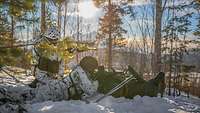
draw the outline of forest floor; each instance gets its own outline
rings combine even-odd
[[[200,98],[199,98],[192,96],[189,98],[183,95],[176,97],[175,98],[171,96],[164,96],[163,98],[159,97],[149,97],[145,96],[143,97],[137,96],[132,99],[126,99],[122,97],[120,98],[114,98],[110,96],[107,97],[98,103],[90,103],[88,104],[83,101],[78,100],[62,101],[57,102],[47,101],[41,103],[29,104],[26,105],[26,110],[27,108],[28,113],[200,113]],[[0,73],[0,84],[3,85],[14,85],[15,87],[24,85],[20,83],[16,83],[12,78],[13,77],[6,76],[2,73]],[[33,77],[26,77],[21,76],[16,79],[18,79],[24,83],[28,83],[28,82],[32,81]]]

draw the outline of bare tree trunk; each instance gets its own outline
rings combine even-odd
[[[169,58],[170,62],[170,66],[169,69],[170,67],[169,74],[168,87],[169,88],[168,93],[169,97],[171,94],[171,82],[172,68],[172,59],[173,61],[172,57],[172,53],[173,43],[173,39],[170,39],[170,60]]]
[[[79,35],[80,27],[79,29],[80,25],[79,12],[79,6],[78,8],[79,0],[77,2],[77,8],[76,6],[77,10],[77,14],[78,12],[77,17],[77,40],[76,40],[79,44],[79,37],[80,33]],[[77,64],[79,61],[79,54],[77,52],[76,57]]]
[[[169,80],[169,90],[168,95],[171,95],[171,85],[172,87],[171,83],[172,73],[173,69],[172,71],[173,67],[172,69],[173,63],[173,43],[174,43],[173,39],[175,38],[173,29],[171,32],[172,32],[172,36],[170,40],[170,67]],[[175,16],[175,13],[173,8],[172,16],[172,18],[176,17]],[[174,0],[173,2],[173,6],[174,8]],[[173,19],[173,24],[174,25],[175,24]],[[175,76],[174,74],[173,78]]]
[[[144,74],[145,70],[145,64],[146,60],[145,57],[145,53],[141,53],[140,58],[140,63],[139,72],[142,76]]]
[[[14,41],[14,31],[15,23],[14,18],[15,17],[11,16],[11,47],[13,45]]]
[[[78,12],[77,17],[77,41],[79,41],[79,34],[80,36],[79,32],[80,28],[79,30],[80,24],[79,14],[79,10],[78,3],[79,5],[79,0],[78,0],[77,5],[77,14]]]
[[[31,24],[28,24],[27,27],[27,31],[26,44],[30,43],[29,42],[29,31],[30,33],[29,26]],[[24,47],[27,49],[25,50],[28,50],[28,46]]]
[[[61,32],[61,8],[62,6],[60,2],[58,5],[58,14],[57,21],[58,27],[58,31]]]
[[[64,36],[65,38],[66,30],[65,32],[66,28],[66,24],[67,20],[66,21],[67,17],[67,10],[68,0],[65,1],[65,5],[64,18]]]
[[[112,25],[111,27],[111,22],[109,22],[109,38],[108,42],[109,40],[108,45],[108,69],[110,70],[112,66],[112,36],[111,29]],[[109,9],[109,15],[111,15],[111,0],[109,0],[108,9],[109,7],[108,11]]]
[[[155,59],[154,62],[155,65],[153,66],[155,66],[154,73],[157,73],[161,71],[161,29],[162,13],[162,0],[156,0],[156,24],[155,35],[154,50]]]
[[[36,35],[36,31],[35,26],[36,28],[35,23],[35,14],[36,13],[32,12],[32,17],[34,20],[33,24],[32,25],[32,36],[34,39]]]
[[[176,54],[174,56],[175,65],[173,66],[175,66],[173,78],[173,88],[174,86],[173,94],[174,98],[175,97],[177,93],[176,94],[177,86],[176,88],[177,84],[176,86],[177,82],[176,84],[177,81],[176,81],[178,70],[177,66],[178,67],[177,63],[179,62],[177,62],[178,58],[177,60],[178,55],[177,57],[178,50],[177,52],[178,47],[177,43],[178,43],[176,39],[175,41],[175,52]]]
[[[153,36],[151,42],[151,46],[152,44],[151,49],[151,68],[152,72],[151,73],[151,78],[154,73],[154,45],[155,39],[153,38],[155,35],[155,22],[156,24],[155,17],[155,7],[152,7],[152,11],[153,15],[152,14],[153,26],[153,35],[152,33]]]
[[[46,29],[46,25],[45,21],[46,15],[46,10],[45,12],[46,7],[45,9],[46,6],[44,1],[41,1],[41,24],[40,29],[41,27],[41,33],[44,33]]]

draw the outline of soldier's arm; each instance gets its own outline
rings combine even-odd
[[[90,96],[94,95],[96,93],[97,89],[93,83],[92,85],[92,82],[88,79],[87,75],[84,70],[80,67],[78,67],[77,72],[79,73],[80,79],[80,83],[81,81],[80,86],[84,93],[83,96],[89,97]]]

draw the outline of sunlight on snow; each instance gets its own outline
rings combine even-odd
[[[49,110],[54,106],[52,105],[48,106],[45,106],[38,111],[48,111]]]

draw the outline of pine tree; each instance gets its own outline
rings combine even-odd
[[[156,23],[155,27],[156,26],[155,30],[155,34],[154,49],[155,47],[154,52],[155,57],[154,60],[155,65],[154,63],[154,67],[155,66],[154,72],[157,73],[161,71],[161,28],[162,24],[161,26],[162,20],[162,12],[163,14],[162,9],[162,0],[156,0]]]
[[[199,13],[200,9],[200,0],[195,0],[193,4],[194,5],[194,9],[196,9],[198,13],[197,20],[198,18],[198,24],[197,22],[196,28],[194,32],[194,35],[199,36],[200,36],[200,13],[199,15],[200,11]]]
[[[190,31],[189,27],[191,24],[191,23],[189,19],[190,17],[191,19],[192,13],[188,13],[183,15],[177,15],[177,13],[178,13],[185,10],[190,5],[182,5],[182,4],[175,6],[173,1],[173,5],[168,7],[168,9],[170,12],[171,16],[166,26],[165,25],[162,32],[164,33],[163,40],[165,46],[162,47],[162,52],[168,53],[169,54],[164,54],[165,58],[167,57],[168,58],[163,60],[165,61],[162,63],[169,64],[169,70],[168,89],[169,87],[168,95],[171,95],[171,89],[172,85],[171,83],[172,73],[174,72],[173,80],[173,84],[174,90],[173,94],[175,97],[175,82],[176,82],[175,78],[177,74],[180,69],[180,66],[183,61],[182,60],[184,53],[188,52],[187,51],[187,46],[189,43],[190,42],[186,40],[186,34]]]
[[[22,49],[18,48],[0,48],[0,67],[4,66],[5,65],[14,65],[16,63],[17,59],[18,58],[19,58],[22,52]],[[1,46],[5,46],[10,45],[10,43],[13,39],[9,36],[11,36],[11,31],[10,33],[11,28],[8,21],[7,20],[6,16],[5,15],[1,9],[0,13],[3,15],[1,15],[0,24],[0,44]]]
[[[100,27],[98,30],[97,38],[104,38],[108,39],[108,68],[111,69],[112,63],[112,53],[113,39],[115,39],[123,36],[121,35],[127,31],[123,29],[121,25],[123,24],[120,15],[121,17],[120,10],[120,9],[118,5],[112,4],[110,1],[109,3],[105,8],[105,12],[106,12],[104,16],[101,18],[99,23]]]
[[[33,10],[34,6],[33,5],[33,0],[24,1],[18,0],[14,0],[16,1],[0,1],[0,43],[1,47],[10,46],[12,42],[13,44],[15,41],[14,36],[14,32],[16,28],[15,21],[20,18],[24,13],[28,11]],[[6,65],[16,65],[16,64],[19,60],[20,59],[23,52],[22,48],[0,48],[0,64],[1,66]],[[11,22],[10,20],[9,18],[11,18]]]

